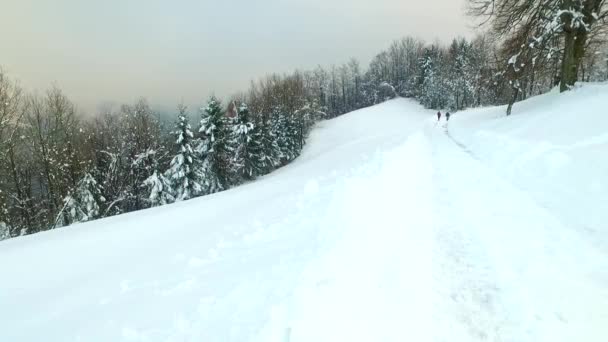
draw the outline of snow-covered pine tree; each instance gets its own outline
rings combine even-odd
[[[101,206],[105,203],[105,199],[102,194],[102,188],[89,171],[88,171],[78,183],[74,191],[64,198],[64,205],[57,217],[57,226],[63,226],[75,223],[84,222],[98,218],[101,213]]]
[[[244,173],[246,178],[251,179],[267,174],[275,167],[276,161],[273,156],[278,155],[278,147],[274,138],[272,135],[269,125],[265,125],[263,115],[258,114],[252,119],[253,123],[253,129],[249,134],[250,140],[244,165]]]
[[[173,193],[172,185],[170,180],[162,173],[155,170],[153,174],[148,178],[144,181],[143,185],[148,188],[150,194],[149,199],[151,206],[159,206],[168,204],[174,202],[175,198],[172,193]]]
[[[421,58],[420,62],[421,78],[420,76],[421,83],[419,89],[419,97],[422,104],[426,107],[432,107],[432,102],[430,94],[430,89],[433,83],[434,73],[433,61],[432,57],[430,53],[427,48],[424,57]]]
[[[277,106],[273,109],[272,122],[272,128],[271,126],[272,133],[275,139],[278,150],[274,152],[277,158],[278,162],[275,166],[281,166],[295,159],[299,154],[299,136],[297,127],[293,119],[292,115],[287,114],[285,110]]]
[[[230,132],[227,138],[226,149],[228,160],[229,182],[231,186],[239,184],[245,179],[252,179],[252,159],[257,157],[250,155],[253,141],[254,126],[249,117],[249,111],[246,104],[242,102],[237,111],[237,117],[231,119],[230,128]]]
[[[473,65],[473,47],[466,40],[462,38],[458,40],[454,39],[447,52],[447,56],[452,63],[447,66],[447,70],[443,77],[446,88],[450,95],[451,95],[446,106],[454,111],[467,108],[475,104],[476,100],[476,91],[475,86],[479,77],[479,67]]]
[[[172,185],[172,189],[176,200],[186,200],[197,196],[202,192],[202,188],[198,181],[196,171],[197,156],[192,146],[192,142],[194,138],[188,119],[185,106],[181,105],[179,107],[178,119],[176,125],[175,137],[176,153],[171,161],[170,168],[166,171],[166,176],[170,181]]]
[[[225,124],[226,120],[220,103],[218,99],[212,96],[208,102],[207,107],[201,111],[201,119],[199,128],[200,138],[196,151],[201,160],[200,166],[197,171],[203,194],[209,194],[224,190],[227,182],[226,178],[225,153],[225,143],[226,139]]]
[[[419,98],[423,105],[428,108],[440,109],[445,107],[447,103],[446,97],[447,91],[440,71],[440,52],[437,46],[433,46],[426,49],[423,57],[420,62],[421,64],[421,84]]]

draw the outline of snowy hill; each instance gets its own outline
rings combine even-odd
[[[437,123],[433,113],[408,100],[398,99],[318,124],[299,160],[258,181],[225,192],[185,202],[0,242],[0,336],[2,341],[360,341],[607,341],[608,333],[608,206],[602,195],[608,191],[607,119],[608,85],[590,85],[563,95],[552,93],[517,104],[512,117],[504,118],[504,107],[458,112],[449,123]]]

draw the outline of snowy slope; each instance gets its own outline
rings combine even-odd
[[[514,117],[503,119],[500,107],[458,113],[449,124],[435,122],[434,114],[407,100],[398,99],[319,124],[300,159],[260,180],[222,193],[177,204],[0,242],[0,341],[360,341],[608,341],[608,257],[605,201],[587,200],[587,193],[607,193],[608,184],[599,176],[608,164],[604,135],[608,122],[592,109],[608,101],[608,86],[595,84],[560,97],[553,93],[517,105]],[[574,109],[581,110],[593,124],[570,118]]]
[[[607,191],[608,185],[608,92],[608,84],[589,84],[561,95],[556,88],[553,92],[515,105],[513,116],[504,118],[505,107],[489,108],[458,113],[450,124],[450,134],[458,142],[466,145],[469,150],[503,176],[521,189],[532,195],[537,202],[547,208],[608,253],[608,223],[606,214],[608,209]]]

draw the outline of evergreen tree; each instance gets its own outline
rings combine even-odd
[[[160,170],[160,163],[161,159],[164,159],[157,150],[151,149],[137,156],[136,160],[144,160],[151,165],[150,167],[154,170],[152,174],[142,182],[141,187],[146,188],[147,189],[149,206],[156,206],[168,204],[175,201],[174,193],[171,181]]]
[[[149,199],[151,206],[159,206],[168,204],[174,202],[176,198],[171,194],[173,193],[171,180],[164,176],[164,174],[159,172],[156,169],[153,174],[149,178],[145,180],[143,185],[149,189]]]
[[[198,173],[201,180],[201,184],[203,193],[208,194],[224,190],[226,187],[227,181],[225,144],[226,140],[226,120],[220,102],[215,97],[211,97],[206,108],[202,111],[199,132],[201,136],[199,143],[197,147],[197,152],[201,159],[201,164]]]
[[[192,147],[192,142],[194,138],[187,116],[185,106],[179,106],[179,113],[174,134],[176,137],[175,146],[176,144],[176,153],[171,162],[170,167],[166,174],[167,178],[171,181],[176,200],[186,200],[201,194],[202,188],[197,179],[195,164],[197,161],[197,157]]]
[[[243,179],[252,179],[251,160],[252,156],[250,154],[253,140],[252,135],[254,132],[254,126],[249,117],[249,111],[246,104],[242,103],[238,109],[238,113],[236,118],[231,119],[230,132],[227,140],[226,149],[229,157],[228,162],[229,179],[230,185],[238,185]]]
[[[281,166],[296,158],[299,154],[298,140],[298,130],[292,115],[288,115],[283,109],[277,106],[273,111],[272,122],[272,133],[276,143],[276,147],[273,145],[273,154],[275,155],[278,162],[275,166]]]
[[[421,60],[421,71],[422,75],[421,80],[420,94],[419,97],[422,104],[428,108],[440,109],[445,107],[447,103],[446,98],[446,94],[448,94],[444,86],[444,81],[440,72],[439,64],[440,60],[439,52],[437,48],[433,46],[425,51],[425,55]]]
[[[275,141],[272,136],[268,125],[264,125],[263,116],[261,115],[256,115],[252,129],[249,134],[250,141],[248,145],[247,153],[244,162],[244,174],[247,179],[252,179],[267,174],[275,167],[276,163],[273,157],[273,151],[279,151]]]
[[[78,183],[76,189],[70,194],[64,198],[64,206],[58,215],[57,222],[59,226],[62,226],[74,223],[84,222],[98,218],[101,213],[101,205],[106,202],[102,194],[102,188],[91,174],[88,171]]]

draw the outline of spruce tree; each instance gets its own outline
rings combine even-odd
[[[261,115],[257,115],[253,118],[252,129],[249,134],[250,141],[248,145],[247,154],[244,161],[244,174],[247,179],[253,179],[268,173],[275,167],[275,162],[272,156],[274,150],[279,151],[276,143],[272,137],[270,130],[267,125],[264,125],[263,116]]]
[[[433,46],[425,51],[424,57],[421,60],[421,67],[422,77],[420,100],[423,105],[428,108],[441,109],[447,105],[447,94],[449,93],[445,86],[445,81],[442,77],[439,62],[439,52],[437,48]]]
[[[199,132],[201,135],[197,149],[197,153],[201,159],[201,164],[198,173],[201,180],[202,190],[204,194],[214,193],[225,189],[227,182],[225,141],[226,143],[226,120],[219,100],[212,96],[206,108],[202,111]]]
[[[252,179],[251,159],[256,157],[250,155],[253,139],[252,137],[254,126],[249,117],[249,111],[246,104],[242,103],[239,107],[237,113],[237,117],[230,120],[230,133],[227,138],[226,149],[228,156],[228,167],[229,181],[230,185],[236,185],[240,183],[245,179]]]
[[[290,115],[283,109],[279,107],[275,107],[272,124],[272,132],[275,139],[278,151],[276,151],[279,162],[277,166],[281,166],[295,159],[299,154],[299,139],[298,128],[292,115]]]
[[[171,181],[176,200],[186,200],[199,195],[202,190],[201,186],[198,181],[195,166],[197,157],[192,147],[192,142],[194,138],[187,116],[185,107],[180,105],[179,110],[178,119],[176,125],[175,137],[176,153],[171,162],[170,167],[166,174],[167,178]]]

